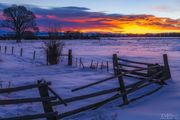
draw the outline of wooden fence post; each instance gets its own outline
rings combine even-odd
[[[14,47],[12,47],[12,56],[14,53]]]
[[[118,76],[119,85],[120,87],[120,91],[122,94],[122,96],[124,104],[128,105],[127,104],[129,103],[127,95],[127,92],[125,86],[124,81],[122,76]],[[118,63],[118,59],[117,54],[113,54],[113,62],[114,70],[116,71],[114,71],[116,75],[116,76],[122,74],[120,67],[120,65]]]
[[[84,67],[84,65],[81,58],[80,59],[80,64],[79,65],[81,69],[81,65],[83,69]]]
[[[0,47],[0,53],[1,51],[1,45]]]
[[[91,60],[90,68],[92,68],[93,64],[93,60]]]
[[[33,54],[33,60],[35,60],[36,51],[34,51]]]
[[[72,66],[72,52],[71,48],[68,52],[68,65],[71,66]]]
[[[117,55],[115,54],[113,54],[113,69],[115,77],[117,74],[116,63]]]
[[[38,87],[40,96],[41,98],[48,97],[49,97],[48,88],[48,84],[46,84],[40,85],[41,83],[41,81],[38,81],[38,85],[39,85]],[[51,106],[50,101],[44,101],[42,102],[43,108],[45,113],[53,113],[54,112],[53,109],[52,104]],[[57,120],[56,116],[50,116],[52,117],[47,117],[47,120]],[[45,80],[44,83],[46,83]]]
[[[165,76],[167,79],[171,78],[170,67],[169,68],[168,55],[167,54],[163,54],[164,68]]]
[[[5,46],[5,55],[7,51],[7,46]]]
[[[76,58],[76,67],[78,67],[78,58]]]
[[[109,65],[108,60],[106,64],[107,64],[107,72],[109,72]]]
[[[97,72],[98,68],[99,62],[97,61],[95,69],[96,69]]]
[[[21,48],[20,51],[20,56],[22,56],[23,52],[23,48]]]

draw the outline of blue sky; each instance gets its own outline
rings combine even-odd
[[[11,4],[19,4],[34,5],[38,7],[44,8],[61,7],[73,6],[80,7],[85,7],[90,9],[90,11],[97,12],[113,13],[118,14],[149,14],[154,15],[160,17],[167,17],[175,19],[179,19],[180,17],[180,0],[0,0],[0,3]]]

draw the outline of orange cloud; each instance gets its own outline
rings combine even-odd
[[[98,18],[84,19],[64,20],[67,21],[76,22],[85,24],[91,21],[94,21],[101,20],[102,25],[90,26],[86,28],[87,27],[76,27],[76,30],[79,30],[85,32],[102,32],[121,33],[134,33],[138,34],[153,33],[173,32],[180,32],[180,20],[175,20],[168,18],[161,18],[153,16],[125,16],[118,18],[114,19],[110,18]]]
[[[154,33],[171,32],[180,32],[180,20],[175,20],[168,18],[161,18],[153,16],[124,16],[116,19],[112,19],[109,21],[105,21],[104,23],[112,26],[114,26],[109,28],[111,28],[111,32],[117,33],[121,32],[122,33],[136,33],[140,34],[149,33]]]
[[[58,24],[63,28],[60,29],[64,31],[69,30],[76,30],[84,32],[100,32],[119,33],[133,33],[137,34],[154,33],[175,32],[179,32],[180,34],[180,19],[174,19],[161,17],[157,17],[152,15],[127,15],[113,14],[109,14],[98,12],[93,12],[87,11],[87,8],[69,7],[62,7],[64,8],[44,9],[39,9],[35,11],[37,15],[38,13],[39,22],[38,22],[40,26],[46,26],[48,22]]]

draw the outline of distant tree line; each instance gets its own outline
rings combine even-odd
[[[167,33],[151,34],[112,34],[108,33],[110,34],[96,33],[84,33],[77,31],[67,31],[65,32],[59,32],[55,34],[57,34],[55,39],[66,40],[66,39],[70,40],[83,39],[100,39],[100,37],[180,37],[180,33]],[[28,31],[26,31],[21,37],[23,38],[21,39],[30,40],[38,40],[36,39],[43,40],[47,40],[52,39],[48,36],[50,35],[47,33],[40,34]],[[11,33],[8,34],[0,35],[0,40],[15,40],[17,39],[15,34]],[[53,34],[52,32],[51,34]]]
[[[28,31],[29,32],[24,32],[24,33],[21,37],[23,38],[21,39],[28,40],[37,40],[35,39],[43,40],[47,40],[52,39],[52,35],[53,37],[53,39],[60,40],[64,40],[68,39],[69,40],[84,39],[99,39],[100,34],[96,33],[98,34],[92,33],[94,34],[90,33],[84,33],[77,31],[72,31],[60,32],[52,33],[54,32],[48,33],[50,32],[40,33],[35,33]],[[3,40],[16,40],[16,35],[12,33],[10,33],[8,34],[0,35],[0,39]]]
[[[99,39],[99,34],[97,33],[85,33],[78,31],[67,31],[63,32],[59,32],[55,34],[57,34],[59,35],[56,35],[56,39],[60,39],[63,40],[68,39],[69,40],[84,39]],[[43,40],[50,39],[49,36],[45,35],[47,34],[43,35],[40,34],[36,36],[36,39],[42,39]]]
[[[180,37],[180,33],[154,33],[140,34],[113,34],[110,33],[106,34],[99,34],[100,37]]]

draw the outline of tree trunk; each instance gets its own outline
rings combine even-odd
[[[16,34],[16,43],[21,43],[21,33],[17,31]]]

